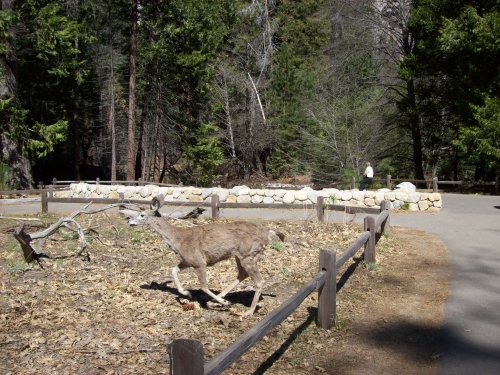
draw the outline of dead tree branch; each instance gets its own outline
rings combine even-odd
[[[42,252],[44,241],[55,233],[62,227],[66,228],[78,234],[80,242],[80,250],[76,255],[82,255],[85,251],[87,247],[87,241],[84,233],[94,230],[91,228],[83,228],[75,218],[82,214],[89,215],[104,212],[110,209],[115,208],[128,209],[132,214],[136,214],[141,211],[139,205],[120,203],[112,204],[102,207],[94,208],[90,208],[92,202],[75,211],[68,216],[59,218],[57,222],[40,231],[31,233],[26,233],[24,223],[14,231],[14,236],[19,243],[22,249],[24,258],[28,264],[36,260],[40,265],[40,258],[50,258],[50,256]],[[180,219],[196,218],[204,212],[205,208],[196,208],[189,212],[171,216]],[[163,198],[161,195],[155,198],[159,209],[163,203]],[[33,242],[38,240],[43,241],[35,246]],[[90,260],[87,252],[86,259]]]
[[[107,205],[108,206],[97,208],[88,208],[93,203],[89,203],[66,217],[61,217],[58,221],[42,231],[31,233],[26,233],[24,229],[24,224],[17,228],[14,233],[14,236],[19,243],[22,249],[25,261],[29,263],[36,261],[40,264],[40,258],[49,257],[48,255],[37,251],[33,245],[33,241],[42,239],[46,239],[57,231],[61,226],[77,232],[81,243],[81,249],[78,255],[81,255],[85,250],[87,246],[87,242],[85,236],[85,231],[75,218],[81,214],[93,214],[102,212],[116,207],[125,208],[135,211],[140,211],[140,209],[137,205],[120,203]]]

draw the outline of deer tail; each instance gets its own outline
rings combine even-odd
[[[282,241],[284,241],[285,237],[285,235],[281,232],[274,230],[270,230],[269,233],[269,238],[271,239],[276,236]]]

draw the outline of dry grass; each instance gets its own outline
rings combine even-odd
[[[21,251],[10,232],[18,223],[7,220],[0,221],[0,237],[3,247],[0,258],[0,303],[1,345],[0,368],[4,374],[87,373],[168,373],[167,344],[177,338],[197,339],[203,343],[206,357],[210,358],[225,348],[264,316],[282,303],[317,272],[318,253],[321,248],[344,250],[362,229],[354,225],[319,224],[312,222],[265,222],[270,227],[276,228],[286,234],[285,244],[271,244],[259,263],[266,285],[259,309],[253,317],[241,320],[239,316],[250,304],[253,292],[243,286],[226,297],[233,304],[227,308],[209,300],[205,293],[197,292],[198,284],[193,272],[180,274],[185,286],[193,291],[194,301],[188,301],[177,294],[169,275],[169,268],[176,264],[176,258],[156,234],[143,227],[129,228],[121,218],[101,214],[79,218],[83,226],[95,228],[97,232],[88,236],[91,262],[73,256],[79,246],[77,238],[71,232],[60,232],[46,243],[46,250],[53,258],[44,261],[45,270],[37,266],[27,266],[23,263]],[[312,312],[317,305],[316,294],[311,295],[294,314],[251,350],[227,372],[236,374],[261,373],[266,371],[271,374],[325,372],[333,359],[325,362],[325,354],[353,336],[353,324],[366,316],[367,292],[373,301],[389,297],[384,290],[384,279],[398,266],[394,262],[404,257],[407,247],[401,245],[401,239],[396,234],[381,238],[378,247],[378,265],[373,271],[359,265],[339,294],[337,327],[329,332],[316,328]],[[210,286],[214,291],[222,290],[236,275],[234,261],[225,261],[209,269]],[[346,263],[345,268],[351,271],[355,266]],[[203,223],[199,221],[182,225],[197,225]],[[39,230],[31,227],[28,232]],[[55,221],[49,217],[44,221]]]

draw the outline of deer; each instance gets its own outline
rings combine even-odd
[[[178,292],[191,300],[191,293],[182,286],[178,276],[181,271],[189,268],[193,268],[197,276],[202,291],[219,303],[225,306],[231,304],[223,298],[249,276],[255,284],[255,291],[250,308],[242,316],[250,316],[254,314],[263,289],[264,281],[259,272],[258,263],[259,258],[270,242],[277,239],[284,241],[284,234],[276,230],[271,230],[255,223],[245,222],[213,223],[191,227],[178,227],[171,224],[169,218],[162,215],[159,211],[159,206],[154,198],[150,209],[138,212],[124,209],[119,212],[129,217],[128,224],[132,226],[145,225],[157,232],[179,259],[179,263],[171,269],[171,274]],[[208,287],[207,268],[231,257],[235,258],[238,273],[236,279],[216,296]]]

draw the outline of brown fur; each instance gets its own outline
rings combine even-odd
[[[259,257],[274,236],[283,241],[285,237],[282,233],[264,228],[258,224],[243,222],[221,223],[214,223],[206,225],[186,228],[177,227],[170,224],[166,218],[158,217],[158,211],[152,210],[137,214],[128,221],[132,225],[148,225],[153,229],[158,232],[179,258],[179,264],[172,269],[172,275],[179,293],[190,297],[190,293],[183,288],[176,274],[184,269],[191,267],[196,271],[202,290],[220,303],[226,305],[230,304],[222,298],[241,282],[250,275],[256,286],[256,289],[252,305],[245,315],[252,315],[262,292],[263,282],[257,264]],[[238,269],[237,279],[227,288],[218,295],[213,294],[208,288],[208,283],[206,275],[206,268],[233,256],[235,257]]]

